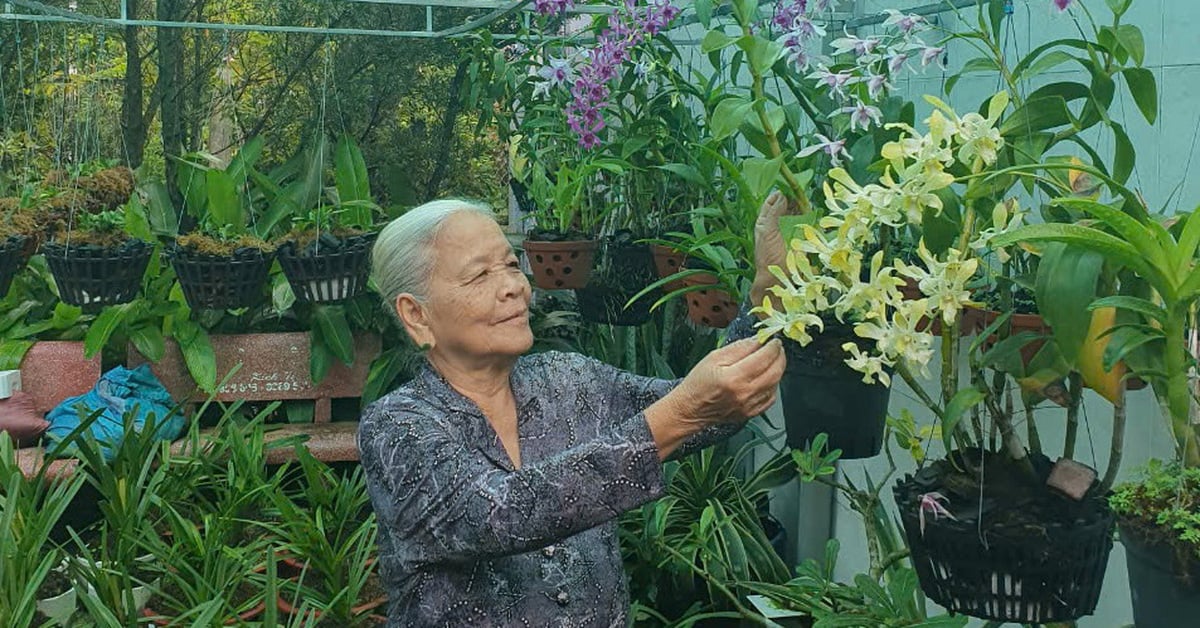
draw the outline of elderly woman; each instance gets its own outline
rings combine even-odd
[[[629,607],[615,520],[620,514],[664,494],[663,460],[713,444],[771,406],[785,363],[778,340],[760,346],[753,338],[734,342],[710,353],[680,382],[637,377],[578,354],[546,353],[522,357],[534,343],[528,319],[531,288],[509,243],[486,207],[447,199],[417,207],[386,226],[373,249],[374,276],[386,303],[414,341],[427,349],[427,366],[415,379],[365,409],[357,441],[380,528],[380,566],[389,595],[388,626],[625,626]],[[783,255],[775,219],[758,230],[760,269]],[[786,203],[774,195],[762,215],[776,217]],[[750,322],[743,317],[734,326],[749,336]],[[754,292],[760,298],[766,285],[762,270]]]

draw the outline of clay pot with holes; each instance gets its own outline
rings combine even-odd
[[[668,246],[651,243],[650,247],[655,267],[659,278],[664,278],[672,276],[681,270],[687,258],[686,254]],[[674,281],[664,285],[664,290],[668,292],[680,289],[684,284],[680,281]]]
[[[548,290],[572,290],[586,287],[589,281],[598,244],[597,240],[580,240],[548,241],[526,239],[523,248],[530,265],[536,287]]]
[[[684,287],[705,286],[709,287],[691,290],[684,295],[687,301],[689,319],[699,325],[715,328],[725,328],[738,316],[738,305],[730,294],[719,286],[716,275],[708,273],[700,273],[689,276],[682,280]]]

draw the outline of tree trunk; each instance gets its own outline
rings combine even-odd
[[[126,71],[122,104],[121,122],[124,148],[129,168],[138,168],[142,163],[147,140],[148,126],[144,109],[143,77],[142,60],[139,44],[140,26],[125,26],[123,36],[125,45]],[[127,3],[128,19],[138,19],[138,2],[134,0]]]
[[[456,72],[449,85],[447,103],[441,129],[441,135],[438,145],[438,153],[432,173],[426,187],[426,198],[434,198],[446,176],[450,161],[455,128],[457,120],[462,108],[461,88],[468,70],[468,63],[465,59],[458,64]]]
[[[176,176],[177,165],[174,158],[183,154],[184,138],[185,133],[182,106],[183,49],[181,29],[159,28],[156,32],[158,47],[158,79],[163,89],[160,105],[163,149],[165,161],[167,187],[173,203],[177,206],[182,206],[182,196],[179,191]],[[180,20],[181,0],[156,0],[158,20]]]

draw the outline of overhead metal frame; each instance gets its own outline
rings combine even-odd
[[[130,18],[127,3],[134,0],[118,0],[119,15],[115,17],[94,15],[74,9],[50,5],[38,0],[1,0],[0,20],[77,24],[122,29],[130,26],[220,31],[307,34],[331,36],[358,36],[396,38],[440,39],[462,37],[484,28],[498,20],[519,12],[527,25],[533,11],[532,0],[341,0],[350,3],[424,8],[426,19],[425,30],[374,29],[201,21],[180,21]],[[435,9],[480,9],[488,13],[451,27],[435,30]],[[850,30],[883,22],[886,15],[860,16],[837,12],[826,20],[827,24],[842,26]],[[924,15],[938,14],[975,4],[976,0],[945,0],[909,9],[909,13]],[[616,9],[611,6],[580,4],[565,10],[570,15],[594,15],[610,13]],[[674,28],[678,29],[696,23],[697,18],[694,13],[684,17]],[[493,38],[502,40],[518,38],[514,33],[493,33]],[[777,0],[759,0],[759,5],[772,3]],[[19,6],[24,12],[15,11]],[[681,40],[676,43],[690,43]]]

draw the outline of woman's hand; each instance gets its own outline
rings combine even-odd
[[[768,294],[768,289],[777,282],[768,269],[772,266],[785,267],[787,247],[780,230],[780,218],[792,212],[793,205],[780,191],[773,191],[767,198],[760,210],[755,226],[755,276],[750,293],[751,304],[755,306],[761,305],[763,300]]]
[[[666,458],[686,438],[707,427],[722,423],[743,422],[764,412],[775,403],[777,386],[786,365],[782,344],[777,338],[763,345],[751,338],[729,344],[711,352],[695,366],[677,387],[646,410],[645,414],[662,458]]]

